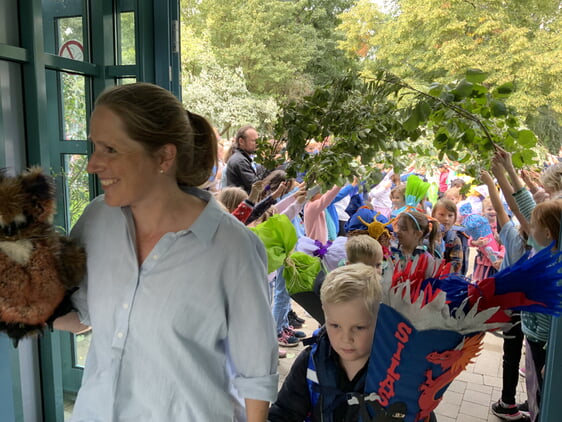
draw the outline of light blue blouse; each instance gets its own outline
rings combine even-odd
[[[82,382],[71,421],[233,421],[245,413],[242,407],[244,398],[272,401],[276,399],[278,382],[277,367],[278,351],[272,314],[268,303],[267,260],[263,245],[257,237],[222,209],[208,192],[190,187],[187,192],[208,202],[203,212],[190,228],[174,233],[166,233],[140,267],[137,262],[133,219],[129,208],[108,207],[100,196],[87,207],[71,234],[86,247],[88,269],[87,278],[73,298],[82,322],[92,326],[92,339]]]

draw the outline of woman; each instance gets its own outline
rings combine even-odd
[[[111,88],[100,95],[91,118],[90,135],[94,148],[87,171],[97,175],[105,194],[93,200],[74,228],[72,235],[86,246],[88,277],[73,298],[78,314],[69,314],[55,324],[57,328],[76,331],[83,327],[77,321],[92,327],[92,341],[85,368],[83,382],[74,409],[72,421],[181,421],[228,421],[244,419],[243,397],[248,421],[266,421],[268,402],[275,398],[277,390],[277,347],[267,293],[266,256],[261,242],[219,206],[209,193],[196,188],[208,179],[216,158],[216,140],[212,129],[204,118],[186,111],[171,93],[155,85],[139,83]]]

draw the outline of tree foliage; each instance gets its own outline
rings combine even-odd
[[[218,63],[229,68],[242,68],[245,76],[248,89],[252,92],[260,94],[285,95],[307,78],[302,72],[310,60],[315,42],[315,34],[312,27],[297,19],[297,8],[294,2],[282,2],[275,0],[206,0],[200,1],[193,0],[184,2],[182,18],[191,29],[192,34],[206,41]]]
[[[217,64],[209,64],[205,69],[201,70],[199,74],[183,85],[183,101],[190,110],[204,116],[216,126],[223,136],[230,137],[240,126],[251,124],[265,131],[271,132],[273,121],[278,111],[277,103],[270,97],[260,97],[249,92],[241,69],[231,70],[226,67],[222,67]]]
[[[352,74],[316,91],[299,103],[294,102],[284,107],[277,128],[277,137],[284,137],[287,142],[287,151],[292,161],[291,171],[306,171],[308,182],[329,186],[334,183],[340,184],[358,173],[363,179],[369,178],[374,162],[388,164],[400,169],[416,155],[426,156],[437,155],[440,161],[446,156],[451,160],[463,163],[469,174],[476,175],[481,167],[487,165],[496,147],[500,146],[513,153],[513,159],[516,166],[533,164],[536,158],[536,135],[521,123],[515,110],[503,102],[513,93],[513,84],[508,83],[489,90],[484,83],[488,75],[480,70],[470,69],[463,79],[446,84],[434,83],[423,90],[413,87],[389,72],[380,71],[372,78],[365,80]],[[312,140],[328,144],[318,155],[303,154],[306,143]],[[420,139],[431,139],[431,143],[420,142]]]
[[[354,0],[304,0],[297,2],[299,19],[314,28],[316,41],[312,47],[312,56],[305,69],[305,73],[311,76],[314,86],[321,86],[345,74],[351,69],[357,69],[357,61],[355,57],[347,55],[345,51],[339,47],[339,43],[345,41],[345,33],[337,28],[342,23],[340,15],[353,6]]]
[[[560,0],[514,0],[507,3],[501,0],[396,0],[397,9],[395,14],[388,14],[383,21],[365,13],[365,8],[372,7],[369,0],[359,0],[354,8],[342,16],[342,28],[348,34],[348,42],[340,44],[350,53],[363,56],[368,45],[369,55],[377,59],[365,62],[365,72],[371,75],[381,66],[413,83],[445,82],[459,77],[470,68],[479,68],[488,73],[487,84],[498,86],[507,83],[513,83],[516,90],[507,102],[525,115],[533,115],[538,107],[549,105],[557,113],[562,113],[562,64],[559,59],[562,40]]]

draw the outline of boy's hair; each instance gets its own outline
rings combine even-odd
[[[549,200],[536,205],[532,212],[531,221],[532,223],[536,223],[544,227],[549,231],[552,238],[555,242],[555,247],[559,250],[558,240],[559,232],[560,232],[562,208],[562,199],[555,200]]]
[[[380,280],[380,276],[373,267],[361,263],[357,263],[337,268],[328,274],[322,285],[320,292],[320,297],[322,304],[333,304],[349,302],[357,298],[363,299],[367,309],[373,315],[377,312],[382,296],[382,289]]]
[[[403,197],[405,197],[406,184],[400,184],[391,190],[390,195],[393,196],[399,195]]]
[[[238,187],[226,187],[219,192],[217,196],[217,200],[224,205],[227,209],[229,213],[232,213],[238,206],[243,201],[248,198],[248,194],[242,188]]]
[[[362,262],[366,258],[371,258],[373,257],[383,259],[383,252],[382,247],[378,241],[370,236],[365,234],[349,237],[345,245],[345,248],[348,262],[351,264]]]
[[[552,194],[558,192],[562,190],[562,163],[557,163],[552,165],[551,165],[545,169],[540,178],[542,184],[544,188],[547,193]]]
[[[432,212],[432,217],[435,217],[436,211],[439,207],[443,207],[444,208],[449,212],[455,213],[454,214],[454,221],[456,221],[458,213],[458,211],[457,207],[455,203],[449,199],[441,198],[443,199],[439,199],[433,207]]]

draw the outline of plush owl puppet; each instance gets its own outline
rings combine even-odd
[[[13,340],[16,346],[21,338],[32,333],[41,332],[45,324],[49,324],[57,317],[70,311],[70,293],[75,290],[85,273],[85,251],[70,239],[58,233],[52,224],[55,211],[54,185],[52,179],[43,173],[40,168],[32,168],[28,171],[15,177],[8,177],[4,172],[0,172],[0,331],[6,332]]]

